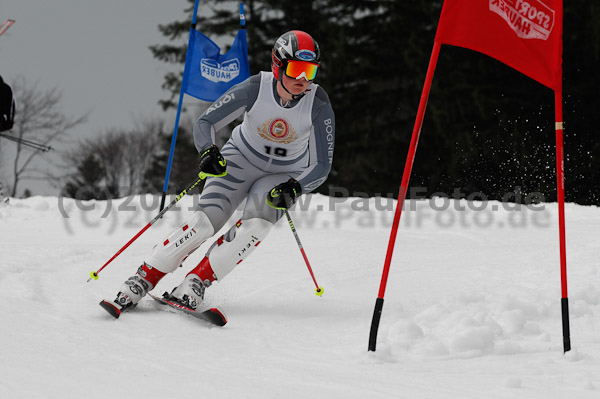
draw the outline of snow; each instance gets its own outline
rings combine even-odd
[[[600,213],[598,208],[567,204],[567,248],[572,351],[562,354],[561,301],[556,204],[548,203],[518,210],[497,202],[437,201],[409,201],[401,223],[386,292],[376,352],[366,350],[394,210],[381,199],[331,199],[318,195],[310,196],[291,213],[319,285],[324,286],[324,295],[319,298],[288,224],[282,219],[255,253],[225,279],[207,290],[206,306],[220,306],[230,321],[224,328],[205,326],[195,319],[166,310],[148,297],[135,310],[115,320],[97,305],[102,298],[112,298],[122,282],[133,273],[149,251],[188,215],[198,197],[189,195],[101,272],[98,281],[87,282],[90,271],[98,269],[157,213],[158,197],[148,195],[108,202],[81,202],[53,197],[33,197],[0,205],[0,257],[0,398],[99,398],[122,397],[157,398],[433,398],[600,398],[600,247],[598,240]],[[156,294],[173,288],[202,257],[211,240],[187,259],[184,268],[160,281]]]

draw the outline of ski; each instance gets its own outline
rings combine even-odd
[[[161,304],[166,305],[172,308],[194,317],[205,321],[211,324],[222,327],[228,322],[225,315],[221,310],[217,308],[213,308],[203,311],[197,311],[187,307],[177,302],[173,301],[169,299],[169,294],[165,292],[162,298],[151,293],[148,293],[148,295]]]
[[[228,322],[224,312],[217,308],[213,308],[203,311],[196,311],[170,299],[170,296],[166,291],[162,298],[151,293],[147,294],[156,301],[163,305],[165,305],[194,317],[202,320],[214,325],[222,327]],[[109,300],[104,299],[98,304],[114,318],[119,318],[119,317],[123,311],[129,311],[130,308],[123,309],[114,302]]]
[[[102,300],[99,304],[103,309],[107,311],[110,315],[116,318],[120,318],[119,317],[122,312],[122,308],[121,310],[113,301],[106,300]]]

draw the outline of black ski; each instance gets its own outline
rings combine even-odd
[[[161,304],[165,305],[194,317],[208,322],[214,325],[222,327],[228,322],[225,315],[219,308],[213,308],[203,311],[197,311],[187,307],[175,301],[169,300],[169,294],[165,292],[164,297],[160,297],[148,292],[148,295]]]
[[[110,315],[116,318],[120,318],[119,317],[122,312],[122,309],[117,306],[114,302],[107,300],[102,300],[99,304],[102,308],[106,310]]]

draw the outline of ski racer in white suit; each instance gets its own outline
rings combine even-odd
[[[300,195],[314,190],[325,181],[330,171],[333,157],[335,126],[334,114],[326,92],[313,82],[319,67],[320,51],[317,42],[307,33],[300,31],[289,31],[277,39],[272,51],[272,72],[262,72],[233,87],[224,94],[201,115],[193,129],[195,145],[201,155],[200,170],[209,176],[201,195],[198,208],[193,217],[158,244],[133,276],[125,281],[108,311],[116,317],[124,310],[133,306],[167,273],[173,272],[185,259],[205,241],[221,229],[239,205],[246,200],[242,218],[213,243],[203,259],[170,294],[170,298],[196,310],[204,297],[205,288],[216,280],[221,280],[251,253],[267,235],[275,223]],[[214,144],[215,133],[243,114],[243,122],[234,129],[230,138],[220,152]]]

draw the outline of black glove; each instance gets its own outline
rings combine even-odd
[[[266,201],[268,205],[274,208],[279,209],[289,209],[294,203],[297,197],[301,195],[302,192],[300,184],[294,179],[292,178],[287,181],[274,187],[267,195]]]
[[[213,145],[202,152],[200,156],[199,168],[200,172],[199,175],[202,179],[208,176],[213,176],[218,177],[227,175],[226,168],[226,161],[219,151],[217,146]]]

